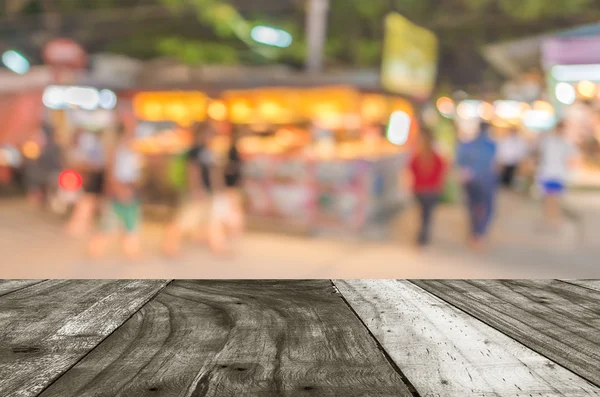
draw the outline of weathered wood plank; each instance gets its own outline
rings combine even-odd
[[[405,375],[422,396],[464,397],[469,396],[546,396],[600,396],[600,389],[482,322],[446,303],[407,281],[385,280],[334,281],[340,291]]]
[[[167,282],[150,280],[142,281],[54,280],[40,283],[13,293],[0,297],[0,377],[0,396],[23,397],[37,396],[39,392],[74,364],[136,312],[164,286]]]
[[[564,282],[595,290],[600,292],[600,280],[561,280]]]
[[[479,319],[595,384],[600,386],[600,292],[555,280],[533,281],[507,280],[503,281],[481,280],[463,281],[445,280],[443,281],[413,281],[419,286]]]
[[[2,279],[0,282],[0,296],[2,296],[22,289],[38,284],[44,280],[16,280]]]
[[[175,281],[81,361],[42,393],[41,397],[177,396],[182,397],[215,396],[303,396],[411,396],[401,378],[386,359],[364,327],[336,292],[328,280],[314,281]]]

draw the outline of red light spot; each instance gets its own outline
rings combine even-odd
[[[71,170],[67,170],[62,172],[59,178],[59,184],[62,189],[69,191],[75,191],[81,188],[82,184],[82,177],[76,172]]]

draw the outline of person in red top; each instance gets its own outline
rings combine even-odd
[[[432,133],[427,129],[421,129],[419,147],[410,162],[409,166],[409,170],[412,175],[413,187],[413,192],[420,207],[421,215],[421,225],[417,240],[419,246],[427,246],[430,242],[430,232],[433,213],[439,201],[445,182],[446,168],[446,164],[443,158],[434,150],[434,138]]]

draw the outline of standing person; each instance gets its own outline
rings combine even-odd
[[[214,215],[215,229],[214,248],[219,251],[224,251],[228,250],[232,240],[241,236],[244,228],[244,220],[241,190],[242,171],[243,163],[238,147],[238,143],[241,134],[240,127],[234,127],[224,169],[224,179],[225,189],[215,196]]]
[[[56,139],[54,128],[48,124],[43,124],[38,144],[40,148],[39,157],[26,161],[26,175],[28,195],[31,203],[42,208],[46,203],[51,186],[58,182],[58,176],[62,169],[63,165],[62,150]]]
[[[115,147],[109,154],[106,172],[107,198],[100,225],[100,230],[92,239],[90,246],[90,252],[94,257],[102,254],[111,235],[120,228],[123,232],[123,251],[129,259],[137,259],[140,253],[140,244],[139,229],[141,221],[141,212],[138,192],[141,175],[142,160],[141,156],[134,148],[135,133],[121,124],[117,130]]]
[[[576,159],[576,149],[574,145],[570,143],[565,135],[565,126],[561,121],[557,127],[540,141],[538,152],[538,161],[537,178],[544,196],[544,215],[546,223],[554,228],[560,227],[562,215],[560,203],[560,197],[565,191],[571,165]]]
[[[476,249],[483,249],[485,240],[493,216],[497,186],[496,156],[497,148],[493,140],[489,137],[490,127],[489,123],[481,122],[478,136],[473,141],[461,143],[458,148],[457,159],[461,181],[467,198],[467,204],[471,229],[471,244]]]
[[[73,166],[83,177],[84,184],[83,185],[84,195],[76,204],[73,214],[67,227],[67,233],[71,235],[77,235],[82,234],[88,231],[93,221],[94,216],[100,207],[105,184],[106,150],[103,140],[104,130],[98,133],[94,133],[89,131],[83,131],[78,135],[75,150],[72,158]]]
[[[522,137],[517,129],[512,129],[507,137],[503,138],[498,144],[498,162],[502,168],[501,175],[501,179],[502,185],[506,188],[511,188],[513,187],[515,175],[522,162],[528,154],[528,148],[526,140]]]
[[[192,128],[194,143],[186,155],[187,169],[187,180],[188,188],[181,206],[178,211],[172,224],[168,226],[163,247],[166,254],[172,256],[176,255],[180,252],[181,239],[186,233],[198,235],[203,224],[208,224],[208,232],[209,242],[213,247],[216,227],[213,217],[213,206],[212,194],[219,188],[220,176],[218,172],[215,155],[209,147],[209,143],[214,133],[212,127],[205,123],[196,123]]]
[[[416,198],[420,208],[421,220],[420,230],[417,239],[418,246],[427,246],[430,242],[430,233],[433,213],[440,199],[444,186],[446,167],[445,160],[434,150],[434,138],[432,133],[427,129],[422,129],[420,136],[420,144],[416,153],[411,160],[409,167],[413,181],[413,192]]]

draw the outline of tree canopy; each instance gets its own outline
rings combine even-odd
[[[302,65],[305,54],[304,25],[306,0],[38,0],[5,0],[0,12],[3,19],[43,13],[67,13],[85,10],[94,11],[117,8],[134,12],[138,7],[165,6],[164,20],[136,21],[136,26],[118,29],[128,32],[121,37],[114,32],[105,47],[124,53],[148,56],[169,55],[191,64],[218,63],[264,63],[279,62]],[[384,30],[384,16],[391,11],[397,11],[415,23],[435,31],[440,40],[440,53],[442,60],[454,59],[454,68],[470,63],[482,45],[495,41],[539,33],[600,20],[600,0],[334,0],[330,0],[328,35],[326,46],[326,61],[328,65],[363,67],[377,67],[380,61]],[[258,23],[288,30],[294,38],[294,44],[286,49],[274,49],[254,43],[250,38],[250,28]],[[174,28],[166,29],[166,18],[185,18]],[[91,37],[100,33],[97,29],[87,35]],[[191,19],[195,24],[195,28],[190,27]]]

